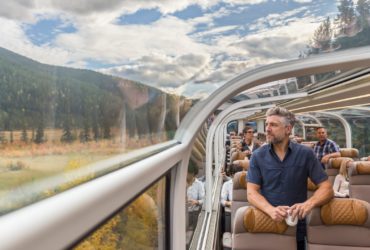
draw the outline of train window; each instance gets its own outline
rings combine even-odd
[[[186,244],[187,248],[190,246],[194,233],[198,223],[199,216],[201,212],[204,207],[205,197],[205,174],[206,138],[208,129],[206,123],[201,129],[197,136],[193,145],[190,157],[188,164],[188,168],[186,180],[186,199],[185,203],[186,209]]]
[[[166,221],[167,215],[166,204],[167,200],[166,193],[166,186],[169,182],[163,177],[137,198],[123,209],[110,218],[72,248],[76,250],[89,249],[166,249],[168,239],[166,233]]]
[[[236,121],[232,121],[228,123],[227,126],[227,133],[230,134],[230,132],[235,132],[237,136],[238,130],[238,122]]]
[[[8,93],[1,97],[0,108],[0,198],[5,201],[1,203],[0,213],[2,214],[25,205],[58,193],[103,174],[102,169],[97,173],[93,171],[82,177],[79,172],[85,172],[92,165],[118,155],[126,155],[134,150],[170,141],[173,137],[180,122],[193,105],[192,100],[130,81],[122,81],[114,77],[84,70],[61,68],[43,65],[11,52],[0,50],[0,78],[8,82],[0,81],[0,93]],[[30,191],[30,186],[37,186],[37,194]],[[49,185],[56,179],[64,179],[63,184],[58,181],[54,185]],[[45,182],[49,183],[46,188],[42,188]],[[104,173],[112,171],[109,166]],[[135,160],[145,157],[144,154]],[[12,201],[8,202],[10,195]]]
[[[297,115],[297,119],[304,124],[310,125],[314,124],[314,125],[318,124],[318,121],[312,117],[311,116],[301,115]]]
[[[297,122],[294,126],[294,135],[299,137],[303,137],[303,126],[299,123]]]
[[[347,120],[350,125],[352,134],[352,147],[357,148],[359,151],[361,157],[370,156],[370,131],[367,124],[370,124],[370,106],[356,106],[351,108],[339,111],[339,114],[343,116]]]
[[[327,128],[328,134],[328,138],[335,141],[339,146],[340,147],[344,148],[346,147],[346,143],[345,130],[343,125],[338,119],[330,118],[324,118],[320,117],[319,119],[324,127]]]

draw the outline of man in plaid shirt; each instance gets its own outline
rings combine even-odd
[[[342,156],[340,154],[338,145],[333,141],[327,138],[327,131],[324,127],[320,127],[316,129],[316,135],[319,141],[315,144],[314,151],[318,159],[321,163],[324,169],[325,169],[325,164],[327,164],[330,158],[334,158]]]

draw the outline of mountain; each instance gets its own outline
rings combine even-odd
[[[129,80],[111,76],[89,70],[63,67],[43,64],[0,47],[0,131],[9,131],[22,130],[23,134],[22,140],[42,143],[47,140],[44,132],[46,128],[55,128],[63,130],[62,141],[70,142],[79,138],[81,141],[107,139],[118,136],[115,131],[125,130],[123,134],[138,136],[172,131],[176,129],[181,118],[191,106],[183,97],[167,94],[155,88]],[[32,139],[27,135],[32,131]],[[0,140],[8,140],[0,135]]]

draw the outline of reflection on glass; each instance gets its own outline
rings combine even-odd
[[[63,186],[56,186],[38,193],[36,200],[41,199],[75,185],[96,177],[95,173],[91,173],[87,176],[73,180],[72,170],[77,170],[91,164],[119,154],[172,139],[181,120],[192,106],[192,101],[176,95],[165,93],[160,90],[135,82],[91,71],[52,66],[39,63],[9,51],[3,50],[0,54],[0,202],[7,195],[15,190],[19,193],[28,188],[21,186],[25,184],[36,184],[45,178],[58,175],[64,178],[66,176]],[[9,203],[6,210],[1,208],[0,214],[19,206]],[[35,202],[34,198],[30,199],[23,203]]]
[[[359,151],[360,157],[363,157],[370,156],[370,130],[368,125],[370,124],[370,117],[357,117],[355,118],[346,118],[349,123],[351,127],[352,133],[352,147],[357,148]],[[368,115],[369,116],[370,116],[370,110]]]
[[[298,115],[297,118],[298,119],[304,124],[318,124],[318,122],[314,119],[313,118],[308,116]]]
[[[296,124],[295,122],[294,129],[294,135],[300,137],[304,138],[303,137],[303,127],[297,122]]]
[[[306,132],[306,141],[317,141],[316,132],[316,127],[307,127],[306,125],[305,130],[306,128],[305,134]]]
[[[203,182],[197,178],[199,173],[199,167],[191,159],[188,166],[187,181],[186,199],[187,211],[187,222],[186,226],[187,238],[187,247],[189,244],[197,224],[198,218],[202,208],[205,196],[205,190]]]
[[[191,153],[190,159],[188,165],[187,177],[186,182],[187,187],[186,192],[186,221],[186,243],[187,247],[189,247],[195,230],[197,225],[198,219],[204,203],[205,197],[205,157],[206,153],[205,149],[207,132],[207,128],[211,125],[212,121],[210,121],[202,127],[195,140]]]
[[[165,230],[165,208],[166,198],[165,191],[166,181],[165,177],[151,187],[128,206],[113,217],[86,238],[76,246],[74,248],[75,250],[96,249],[136,249],[165,249],[165,243],[166,239]]]

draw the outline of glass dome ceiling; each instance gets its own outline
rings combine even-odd
[[[313,54],[322,53],[370,44],[369,25],[369,13],[359,14],[369,6],[361,6],[355,1],[350,5],[352,1],[322,0],[288,0],[284,1],[266,0],[254,0],[246,1],[234,0],[220,1],[216,0],[206,1],[181,0],[177,1],[89,1],[85,0],[70,2],[52,1],[29,1],[4,1],[0,3],[0,14],[2,39],[0,39],[0,47],[4,48],[46,64],[88,69],[146,84],[173,93],[193,98],[205,98],[228,80],[245,71],[263,65],[309,56]],[[293,81],[280,83],[269,91],[274,95],[295,91],[301,88]],[[356,36],[362,37],[361,43],[356,43]]]

